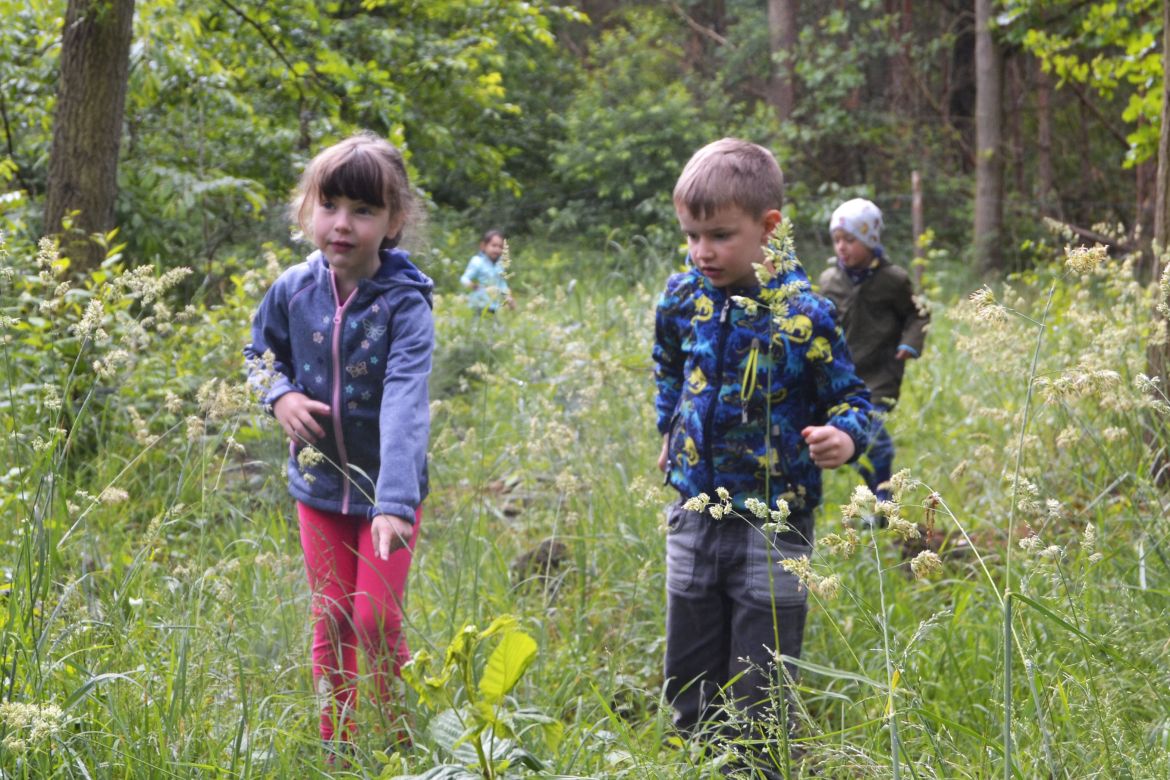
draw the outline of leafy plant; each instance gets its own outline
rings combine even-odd
[[[519,709],[509,696],[537,655],[537,644],[533,638],[519,629],[515,616],[505,615],[497,618],[483,631],[470,624],[458,632],[447,648],[442,667],[434,674],[435,659],[428,651],[420,651],[403,670],[403,677],[417,693],[421,704],[433,710],[440,710],[430,723],[430,734],[435,743],[459,763],[439,765],[420,775],[403,775],[404,780],[453,780],[466,777],[482,777],[488,780],[523,775],[525,770],[546,770],[544,763],[521,745],[522,741],[535,730],[546,747],[555,751],[564,730],[559,722],[536,711]],[[487,641],[498,636],[498,640],[476,680],[476,658]]]

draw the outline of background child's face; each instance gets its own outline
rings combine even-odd
[[[700,219],[691,214],[685,206],[676,203],[676,211],[681,229],[687,239],[688,249],[696,268],[717,287],[746,287],[757,283],[753,264],[762,262],[764,258],[763,247],[782,216],[778,210],[769,210],[759,218],[754,218],[736,206],[728,206],[705,219]]]
[[[502,254],[504,245],[504,237],[497,235],[493,235],[488,241],[481,243],[480,248],[483,253],[493,262],[498,260]]]
[[[834,229],[831,234],[837,259],[845,266],[852,269],[860,269],[866,267],[873,259],[872,250],[858,239],[851,233],[841,229]]]
[[[313,239],[336,273],[351,279],[370,278],[376,271],[380,263],[378,253],[383,240],[394,237],[402,227],[402,217],[393,218],[386,207],[377,207],[362,201],[341,196],[320,199],[313,208],[312,221]]]

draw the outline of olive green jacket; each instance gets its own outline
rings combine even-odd
[[[854,284],[832,257],[830,266],[820,275],[820,291],[838,307],[837,319],[845,332],[847,343],[854,360],[856,372],[869,388],[874,403],[893,406],[899,396],[906,361],[896,359],[895,354],[900,346],[910,347],[918,356],[922,353],[930,318],[928,309],[915,299],[913,285],[907,271],[883,258],[872,275],[859,284]]]

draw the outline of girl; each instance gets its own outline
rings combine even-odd
[[[433,341],[430,281],[396,245],[416,207],[401,152],[373,134],[361,133],[328,148],[313,159],[303,174],[291,211],[296,222],[318,248],[304,262],[285,271],[266,294],[253,322],[251,343],[246,347],[251,382],[263,390],[263,401],[290,439],[289,490],[296,502],[306,570],[313,595],[312,669],[316,688],[323,700],[320,721],[321,739],[344,746],[352,739],[359,647],[364,651],[381,705],[389,704],[392,678],[410,656],[402,632],[402,603],[427,485],[426,453],[429,428],[428,387]]]
[[[481,239],[478,252],[470,259],[461,279],[462,285],[472,291],[468,296],[468,302],[476,312],[495,312],[502,300],[509,308],[514,308],[514,300],[511,295],[505,276],[505,269],[498,263],[505,249],[505,237],[501,231],[493,229],[485,232]]]

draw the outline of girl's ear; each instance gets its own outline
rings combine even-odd
[[[764,212],[762,219],[762,223],[764,230],[764,234],[760,244],[766,244],[771,235],[782,220],[782,215],[780,211],[776,209],[771,209]]]
[[[400,237],[406,221],[406,214],[403,212],[391,218],[385,237],[388,240],[396,242]]]

